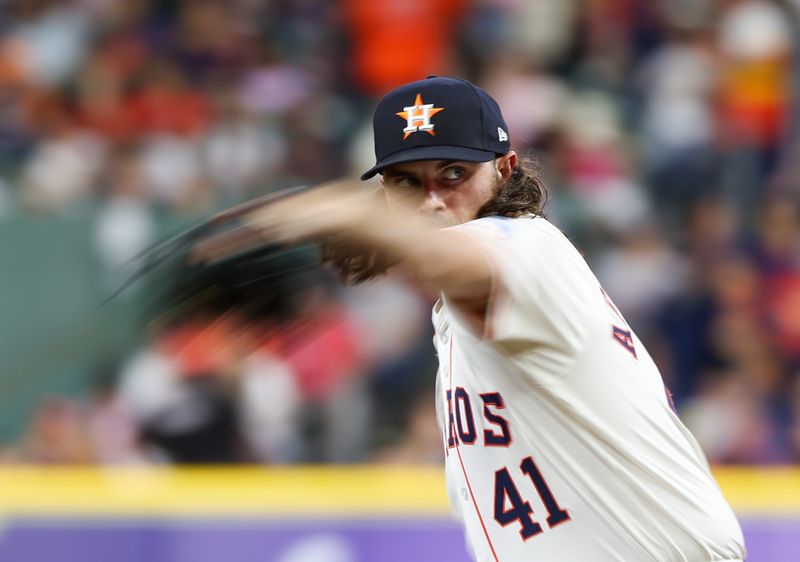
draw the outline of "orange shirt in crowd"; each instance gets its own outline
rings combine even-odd
[[[430,74],[447,74],[451,69],[451,61],[454,36],[458,22],[466,7],[465,0],[343,0],[343,12],[346,26],[351,33],[353,44],[353,71],[358,85],[367,92],[377,97],[403,83],[421,79]]]
[[[781,141],[787,129],[791,97],[791,75],[788,61],[780,57],[749,61],[732,61],[723,68],[720,87],[720,111],[727,130],[742,144],[762,146],[773,146]]]

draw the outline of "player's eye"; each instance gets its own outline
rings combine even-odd
[[[418,182],[413,178],[409,176],[399,176],[391,179],[391,185],[398,187],[415,187]]]
[[[466,172],[465,168],[458,166],[450,166],[444,169],[443,169],[440,175],[440,178],[447,181],[454,181],[462,179],[465,176]]]

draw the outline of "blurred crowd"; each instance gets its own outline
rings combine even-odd
[[[370,111],[381,94],[398,84],[434,74],[458,74],[484,86],[503,107],[514,148],[538,161],[550,190],[547,213],[583,251],[609,293],[656,358],[681,415],[714,463],[783,463],[800,461],[800,171],[798,155],[800,2],[791,0],[164,0],[9,0],[0,6],[0,218],[14,214],[57,215],[81,204],[96,209],[95,244],[98,262],[112,285],[124,278],[128,261],[155,240],[158,213],[192,218],[269,191],[362,171],[372,164]],[[374,284],[345,289],[327,280],[310,289],[302,316],[284,324],[254,323],[235,316],[191,316],[152,329],[145,345],[122,357],[90,395],[43,398],[23,435],[3,449],[7,462],[78,463],[153,463],[440,462],[432,392],[436,361],[430,341],[429,300],[395,275]]]

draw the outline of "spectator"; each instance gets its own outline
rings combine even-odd
[[[429,74],[449,74],[455,67],[454,38],[467,7],[463,0],[389,0],[378,2],[367,0],[345,0],[342,4],[344,21],[352,40],[352,76],[357,87],[371,97],[377,97],[402,83],[412,81]]]
[[[79,465],[89,464],[97,460],[93,452],[90,436],[87,430],[85,413],[79,403],[63,397],[51,396],[44,400],[34,413],[29,427],[21,443],[12,454],[13,461],[29,464]]]

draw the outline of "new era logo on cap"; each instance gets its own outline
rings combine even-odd
[[[362,179],[367,179],[382,171],[383,167],[404,162],[427,160],[449,160],[479,162],[488,161],[507,153],[510,149],[507,127],[497,103],[482,89],[463,79],[434,76],[402,86],[390,92],[378,104],[373,118],[376,165],[362,175]]]

